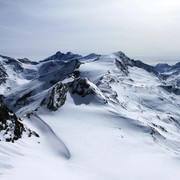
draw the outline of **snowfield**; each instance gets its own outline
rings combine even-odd
[[[149,180],[153,179],[157,180],[161,179],[166,180],[172,179],[179,180],[180,174],[179,168],[180,166],[180,96],[176,93],[168,91],[165,87],[169,87],[169,83],[174,89],[174,84],[177,80],[174,75],[166,79],[160,71],[153,67],[130,59],[121,52],[114,53],[109,55],[100,55],[92,54],[84,57],[70,53],[62,54],[58,52],[54,55],[37,64],[25,65],[21,62],[24,69],[33,69],[34,76],[29,77],[25,76],[24,70],[21,71],[23,83],[17,80],[16,86],[9,84],[9,80],[15,81],[11,76],[7,76],[9,79],[1,84],[4,89],[1,93],[5,103],[21,120],[24,126],[37,133],[39,137],[34,136],[28,137],[27,133],[23,132],[22,137],[13,143],[0,141],[0,179],[5,180],[17,180],[21,179],[28,180],[103,180]],[[2,58],[7,74],[12,71]]]

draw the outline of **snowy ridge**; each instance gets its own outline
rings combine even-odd
[[[57,53],[41,61],[42,62],[50,61],[54,60],[58,61],[56,60],[60,60],[64,61],[68,60],[68,61],[81,58],[83,56],[76,54],[71,53],[73,52],[67,52],[66,54],[62,53],[59,51],[57,52],[55,52]]]
[[[180,70],[179,63],[173,66],[163,65],[152,66],[129,58],[121,51],[107,55],[92,54],[85,56],[69,53],[61,53],[60,51],[53,55],[37,63],[24,59],[23,60],[13,59],[8,65],[6,58],[1,56],[1,61],[2,67],[0,72],[5,80],[0,86],[4,87],[8,87],[8,79],[16,83],[16,87],[9,85],[10,88],[1,92],[4,98],[3,101],[22,121],[27,127],[38,133],[40,137],[20,138],[15,144],[16,148],[12,147],[8,144],[0,144],[0,157],[4,158],[7,156],[9,160],[7,164],[3,162],[0,163],[0,171],[3,180],[20,179],[22,170],[27,173],[27,180],[50,179],[56,180],[61,179],[76,180],[83,179],[96,180],[100,179],[105,180],[133,179],[137,180],[146,179],[179,179],[180,136],[180,115],[179,110],[180,106],[179,75]],[[20,163],[16,163],[11,166],[11,160],[16,162],[20,159],[24,162],[28,162],[25,167]],[[8,151],[12,148],[14,153],[5,154],[4,148]],[[37,166],[42,167],[43,171],[37,171]],[[10,173],[2,173],[5,168]],[[24,157],[16,155],[19,151]],[[162,168],[168,169],[168,175]],[[63,170],[59,174],[59,166]],[[29,169],[35,173],[30,175]],[[30,72],[30,76],[27,76],[28,72]]]
[[[39,137],[39,136],[36,132],[32,131],[25,126],[17,117],[14,113],[5,106],[3,102],[0,102],[0,137],[0,141],[14,142],[15,141],[21,138],[25,134],[30,137],[33,135],[37,137]]]
[[[159,73],[164,81],[164,85],[162,87],[167,91],[171,93],[173,93],[177,95],[180,95],[180,63],[178,63],[174,65],[163,64],[159,64],[154,67],[157,72],[159,72]]]
[[[37,76],[38,63],[31,61],[27,59],[17,59],[5,56],[0,55],[0,70],[1,88],[0,93],[3,94],[6,92],[10,91],[16,87],[18,86],[26,83],[33,79],[35,79]]]

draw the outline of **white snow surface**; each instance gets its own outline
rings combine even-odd
[[[65,104],[56,111],[51,111],[44,106],[38,107],[40,103],[38,98],[47,94],[48,88],[34,96],[36,101],[17,110],[17,114],[21,117],[26,126],[38,133],[41,137],[25,137],[13,143],[0,142],[0,180],[17,180],[21,179],[28,180],[101,180],[157,180],[161,179],[166,180],[172,179],[179,180],[180,174],[179,168],[180,166],[180,115],[179,111],[180,105],[180,97],[161,88],[162,82],[156,75],[141,68],[134,67],[128,67],[129,74],[125,75],[116,65],[116,59],[121,60],[115,52],[114,54],[102,56],[95,60],[91,61],[83,61],[79,69],[81,78],[87,78],[87,81],[97,94],[88,96],[92,99],[85,104],[79,96],[79,104],[75,103],[74,95],[68,91]],[[29,81],[19,86],[12,91],[14,94],[35,88],[37,81]],[[25,114],[30,108],[33,113],[29,119]],[[98,96],[107,100],[107,103],[96,97]],[[67,82],[71,81],[68,76],[63,82]],[[55,67],[56,71],[59,68]],[[51,73],[54,70],[50,69]],[[8,91],[7,95],[11,94]]]

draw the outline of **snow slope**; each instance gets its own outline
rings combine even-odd
[[[4,94],[6,92],[10,91],[16,87],[27,83],[31,80],[37,77],[37,75],[38,63],[34,62],[29,61],[31,60],[25,59],[17,59],[5,56],[0,55],[0,83],[1,85],[0,94]]]
[[[180,115],[179,111],[180,105],[180,98],[178,94],[167,90],[168,84],[157,69],[142,62],[133,60],[129,58],[122,52],[113,53],[109,55],[100,55],[92,54],[84,57],[70,53],[65,54],[58,52],[38,64],[32,66],[37,68],[37,76],[8,92],[3,93],[4,101],[23,121],[26,126],[39,134],[40,138],[34,137],[24,137],[14,143],[0,143],[0,178],[3,180],[20,179],[31,180],[48,179],[57,180],[61,179],[70,180],[117,180],[121,179],[127,180],[162,179],[167,180],[169,179],[178,180],[180,176],[179,168],[180,164],[179,155],[180,157]]]

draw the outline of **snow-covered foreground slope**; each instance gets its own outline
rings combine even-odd
[[[62,179],[83,179],[91,180],[94,179],[101,179],[105,180],[114,179],[116,180],[121,179],[172,179],[179,179],[180,174],[179,169],[180,163],[179,158],[169,151],[163,148],[153,141],[147,129],[142,127],[131,119],[125,118],[113,113],[109,112],[109,107],[105,106],[100,107],[94,104],[87,106],[88,105],[73,106],[73,101],[70,96],[68,96],[69,102],[60,110],[53,113],[41,112],[40,117],[53,129],[55,134],[62,139],[68,148],[71,154],[71,158],[67,160],[58,155],[55,149],[61,149],[56,141],[50,142],[53,137],[49,133],[40,135],[42,139],[38,140],[30,139],[17,142],[15,150],[9,146],[12,152],[13,149],[16,153],[11,153],[9,165],[14,166],[10,169],[3,171],[2,179],[8,180],[19,179],[34,180],[42,179],[47,180],[51,179],[55,180]]]
[[[179,96],[165,89],[166,83],[159,73],[151,67],[139,61],[135,61],[130,59],[120,52],[104,56],[94,54],[84,57],[68,53],[63,55],[59,52],[37,65],[38,69],[37,75],[31,80],[4,94],[4,101],[21,119],[24,124],[33,131],[38,133],[39,137],[32,136],[31,139],[25,136],[14,143],[0,142],[0,178],[3,180],[18,180],[16,179],[35,180],[57,180],[61,179],[66,180],[120,180],[169,179],[178,180],[180,176],[179,166],[180,168],[180,129]]]

